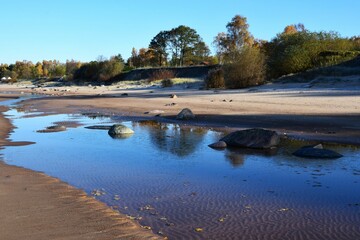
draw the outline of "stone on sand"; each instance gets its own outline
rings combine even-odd
[[[275,131],[258,128],[253,128],[255,129],[251,129],[236,131],[231,133],[219,140],[226,142],[227,146],[240,147],[251,148],[264,149],[274,147],[278,145],[280,141],[280,137]]]
[[[176,119],[181,120],[190,120],[195,118],[195,116],[189,108],[185,108],[180,112],[179,112],[176,118]]]

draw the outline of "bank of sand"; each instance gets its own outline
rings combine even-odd
[[[141,86],[123,85],[91,87],[87,86],[53,87],[31,89],[20,85],[0,85],[0,90],[38,93],[50,96],[44,99],[28,100],[23,107],[28,110],[32,108],[47,113],[82,113],[86,112],[124,116],[128,116],[139,119],[149,119],[154,118],[160,121],[174,121],[176,114],[184,108],[190,108],[196,116],[195,120],[186,122],[186,124],[214,127],[246,128],[253,127],[262,127],[276,130],[281,133],[314,140],[355,144],[360,145],[360,84],[356,77],[354,81],[329,84],[310,85],[305,83],[270,84],[255,88],[239,90],[216,91],[210,90],[206,91],[195,88],[185,88],[186,84],[170,88],[148,87]],[[176,94],[178,98],[169,98],[170,94]]]
[[[144,229],[126,217],[110,209],[104,204],[86,195],[83,191],[76,189],[57,179],[53,178],[41,173],[18,167],[8,165],[0,161],[0,239],[9,240],[28,239],[26,240],[72,239],[160,239],[150,231]],[[8,134],[12,127],[8,119],[4,118],[2,114],[7,108],[0,106],[0,148],[5,145],[9,145]],[[0,97],[0,101],[5,99]]]

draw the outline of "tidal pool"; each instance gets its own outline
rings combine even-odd
[[[11,135],[12,141],[33,141],[37,144],[18,147],[7,147],[0,152],[6,163],[44,172],[83,190],[117,210],[139,221],[141,225],[150,227],[156,233],[167,236],[171,239],[360,239],[360,152],[358,148],[335,146],[327,146],[345,156],[336,160],[306,160],[290,155],[294,150],[308,143],[297,141],[284,140],[277,152],[247,151],[239,149],[230,149],[219,151],[211,149],[207,145],[218,140],[224,133],[207,129],[148,121],[142,122],[122,122],[136,132],[126,139],[112,139],[105,130],[91,130],[84,127],[94,125],[111,125],[122,120],[110,117],[92,118],[81,115],[57,115],[43,116],[39,114],[19,112],[13,108],[6,113],[17,127]],[[36,132],[52,125],[56,122],[61,122],[69,125],[66,131],[47,133]]]

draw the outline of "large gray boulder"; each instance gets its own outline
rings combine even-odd
[[[278,145],[280,141],[279,135],[274,131],[263,129],[257,128],[253,128],[255,129],[251,129],[236,131],[229,134],[221,139],[220,141],[225,141],[228,146],[239,147],[251,148],[264,149],[273,147]]]
[[[328,149],[318,148],[319,145],[316,146],[306,146],[299,149],[293,153],[293,155],[304,158],[308,158],[327,159],[335,159],[344,156],[334,151]]]
[[[195,116],[189,108],[183,108],[185,109],[181,109],[183,110],[179,113],[178,114],[176,118],[176,119],[181,120],[190,120],[195,118]]]
[[[109,129],[108,134],[113,137],[124,137],[132,135],[134,132],[133,130],[129,128],[124,125],[120,124],[115,124]]]

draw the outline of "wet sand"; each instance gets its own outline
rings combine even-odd
[[[0,231],[1,239],[11,240],[24,239],[34,240],[45,239],[160,239],[150,231],[142,228],[136,223],[117,212],[112,210],[102,203],[88,196],[82,191],[70,186],[65,183],[41,173],[18,167],[7,165],[0,161],[0,210],[1,214],[0,223]],[[9,121],[0,114],[0,146],[9,145],[8,135],[12,127]],[[1,113],[5,111],[6,107],[0,107]],[[0,97],[0,101],[5,99]]]

